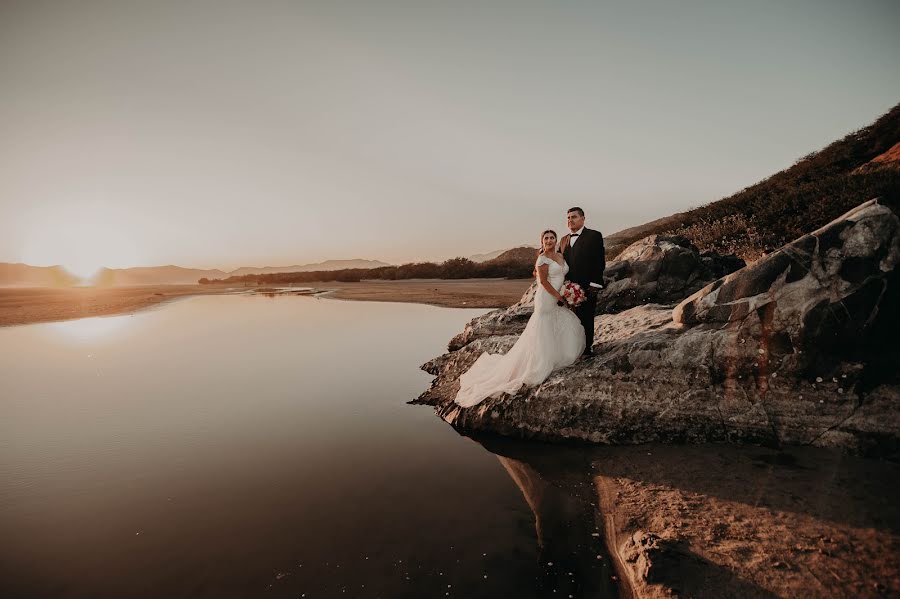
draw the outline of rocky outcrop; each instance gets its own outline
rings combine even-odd
[[[663,539],[654,534],[643,531],[638,531],[626,540],[622,552],[624,561],[631,566],[633,579],[640,586],[668,583],[679,576],[685,570],[685,562],[695,559],[690,553],[681,549],[678,544],[667,539]],[[647,589],[642,589],[641,597],[647,595]]]
[[[897,340],[893,336],[900,328],[900,290],[895,267],[900,259],[900,238],[897,218],[888,208],[870,202],[851,211],[837,221],[784,247],[767,258],[707,286],[680,304],[673,312],[673,322],[690,326],[703,324],[727,328],[741,339],[761,339],[767,362],[784,374],[807,378],[829,373],[842,364],[855,364],[857,383],[867,388],[889,381],[896,373]]]
[[[900,259],[900,221],[891,210],[873,201],[866,203],[820,229],[745,268],[703,287],[672,310],[672,304],[648,303],[614,314],[600,314],[595,320],[595,357],[553,373],[544,383],[514,395],[494,396],[468,409],[453,404],[460,376],[483,351],[506,352],[527,320],[527,298],[509,310],[494,312],[473,321],[451,347],[451,352],[424,366],[437,379],[417,401],[432,404],[443,418],[459,428],[550,440],[576,439],[599,443],[686,442],[724,441],[835,446],[888,455],[898,454],[900,382],[897,377],[900,283],[895,266]],[[661,246],[658,237],[643,248]]]
[[[455,351],[478,339],[507,335],[519,335],[525,327],[533,311],[536,285],[532,284],[519,301],[508,308],[493,311],[474,319],[468,323],[462,332],[452,338],[448,345],[448,351]]]
[[[677,302],[716,279],[744,266],[744,261],[732,256],[721,257],[712,253],[701,254],[686,237],[674,235],[652,235],[629,245],[604,272],[605,287],[598,296],[598,313],[618,312],[648,303],[663,304]]]
[[[877,156],[870,161],[857,168],[852,172],[855,174],[868,173],[884,169],[900,169],[900,141],[885,152]]]
[[[709,252],[702,254],[683,236],[651,235],[628,246],[615,261],[610,262],[604,274],[605,286],[598,296],[596,313],[603,314],[622,311],[641,305],[656,303],[676,303],[715,280],[744,266],[744,261],[734,256],[722,256]],[[489,313],[470,322],[462,332],[450,341],[448,349],[454,351],[477,339],[500,335],[520,334],[532,313],[536,286],[532,285],[519,302],[506,309]]]

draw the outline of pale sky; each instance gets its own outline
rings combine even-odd
[[[0,261],[110,267],[169,264],[207,268],[295,264],[331,259],[438,260],[530,243],[548,226],[563,230],[566,208],[581,204],[591,227],[610,233],[729,195],[880,116],[900,100],[900,1],[807,0],[686,2],[341,0],[302,1],[1,1],[0,22]]]

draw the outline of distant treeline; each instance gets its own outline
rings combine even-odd
[[[532,276],[534,260],[493,260],[481,263],[476,263],[466,258],[456,257],[441,263],[424,262],[374,268],[370,269],[345,269],[341,270],[264,274],[253,274],[229,277],[225,279],[199,279],[200,284],[222,283],[233,284],[278,284],[305,283],[319,281],[357,282],[364,279],[395,280],[422,278],[449,279],[478,278],[507,278],[511,279],[528,278]],[[536,250],[531,254],[536,257]]]

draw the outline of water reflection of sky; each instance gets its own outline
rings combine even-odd
[[[89,343],[101,339],[110,338],[118,334],[128,334],[134,332],[133,320],[135,315],[96,317],[46,323],[32,326],[43,328],[45,338],[51,342],[62,342]]]
[[[405,405],[430,382],[416,366],[443,351],[446,341],[479,311],[294,297],[207,296],[176,301],[135,315],[3,328],[0,338],[0,596],[228,597],[235,596],[531,597],[550,596],[608,597],[614,595],[604,527],[616,519],[704,540],[688,550],[699,594],[724,581],[748,596],[774,588],[761,567],[759,579],[735,582],[728,560],[758,531],[777,530],[777,536],[755,542],[823,578],[835,567],[803,548],[824,538],[849,587],[883,573],[872,556],[889,555],[897,539],[896,466],[815,449],[778,451],[749,447],[656,447],[586,448],[460,436],[425,407]]]
[[[18,596],[255,596],[265,591],[280,596],[360,595],[363,586],[382,596],[505,594],[511,588],[532,595],[538,575],[534,515],[497,458],[440,422],[429,408],[406,405],[431,379],[416,367],[444,350],[446,341],[479,311],[402,304],[347,302],[298,297],[206,296],[181,300],[131,315],[0,329],[0,566],[0,580]]]

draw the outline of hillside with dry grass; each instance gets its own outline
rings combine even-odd
[[[854,207],[870,199],[881,198],[883,203],[896,207],[900,201],[900,103],[871,125],[854,132],[818,151],[804,157],[788,168],[731,196],[700,207],[611,235],[607,243],[607,259],[613,258],[630,243],[651,234],[678,234],[686,236],[702,251],[714,251],[721,254],[735,254],[746,260],[752,260],[824,225]]]

